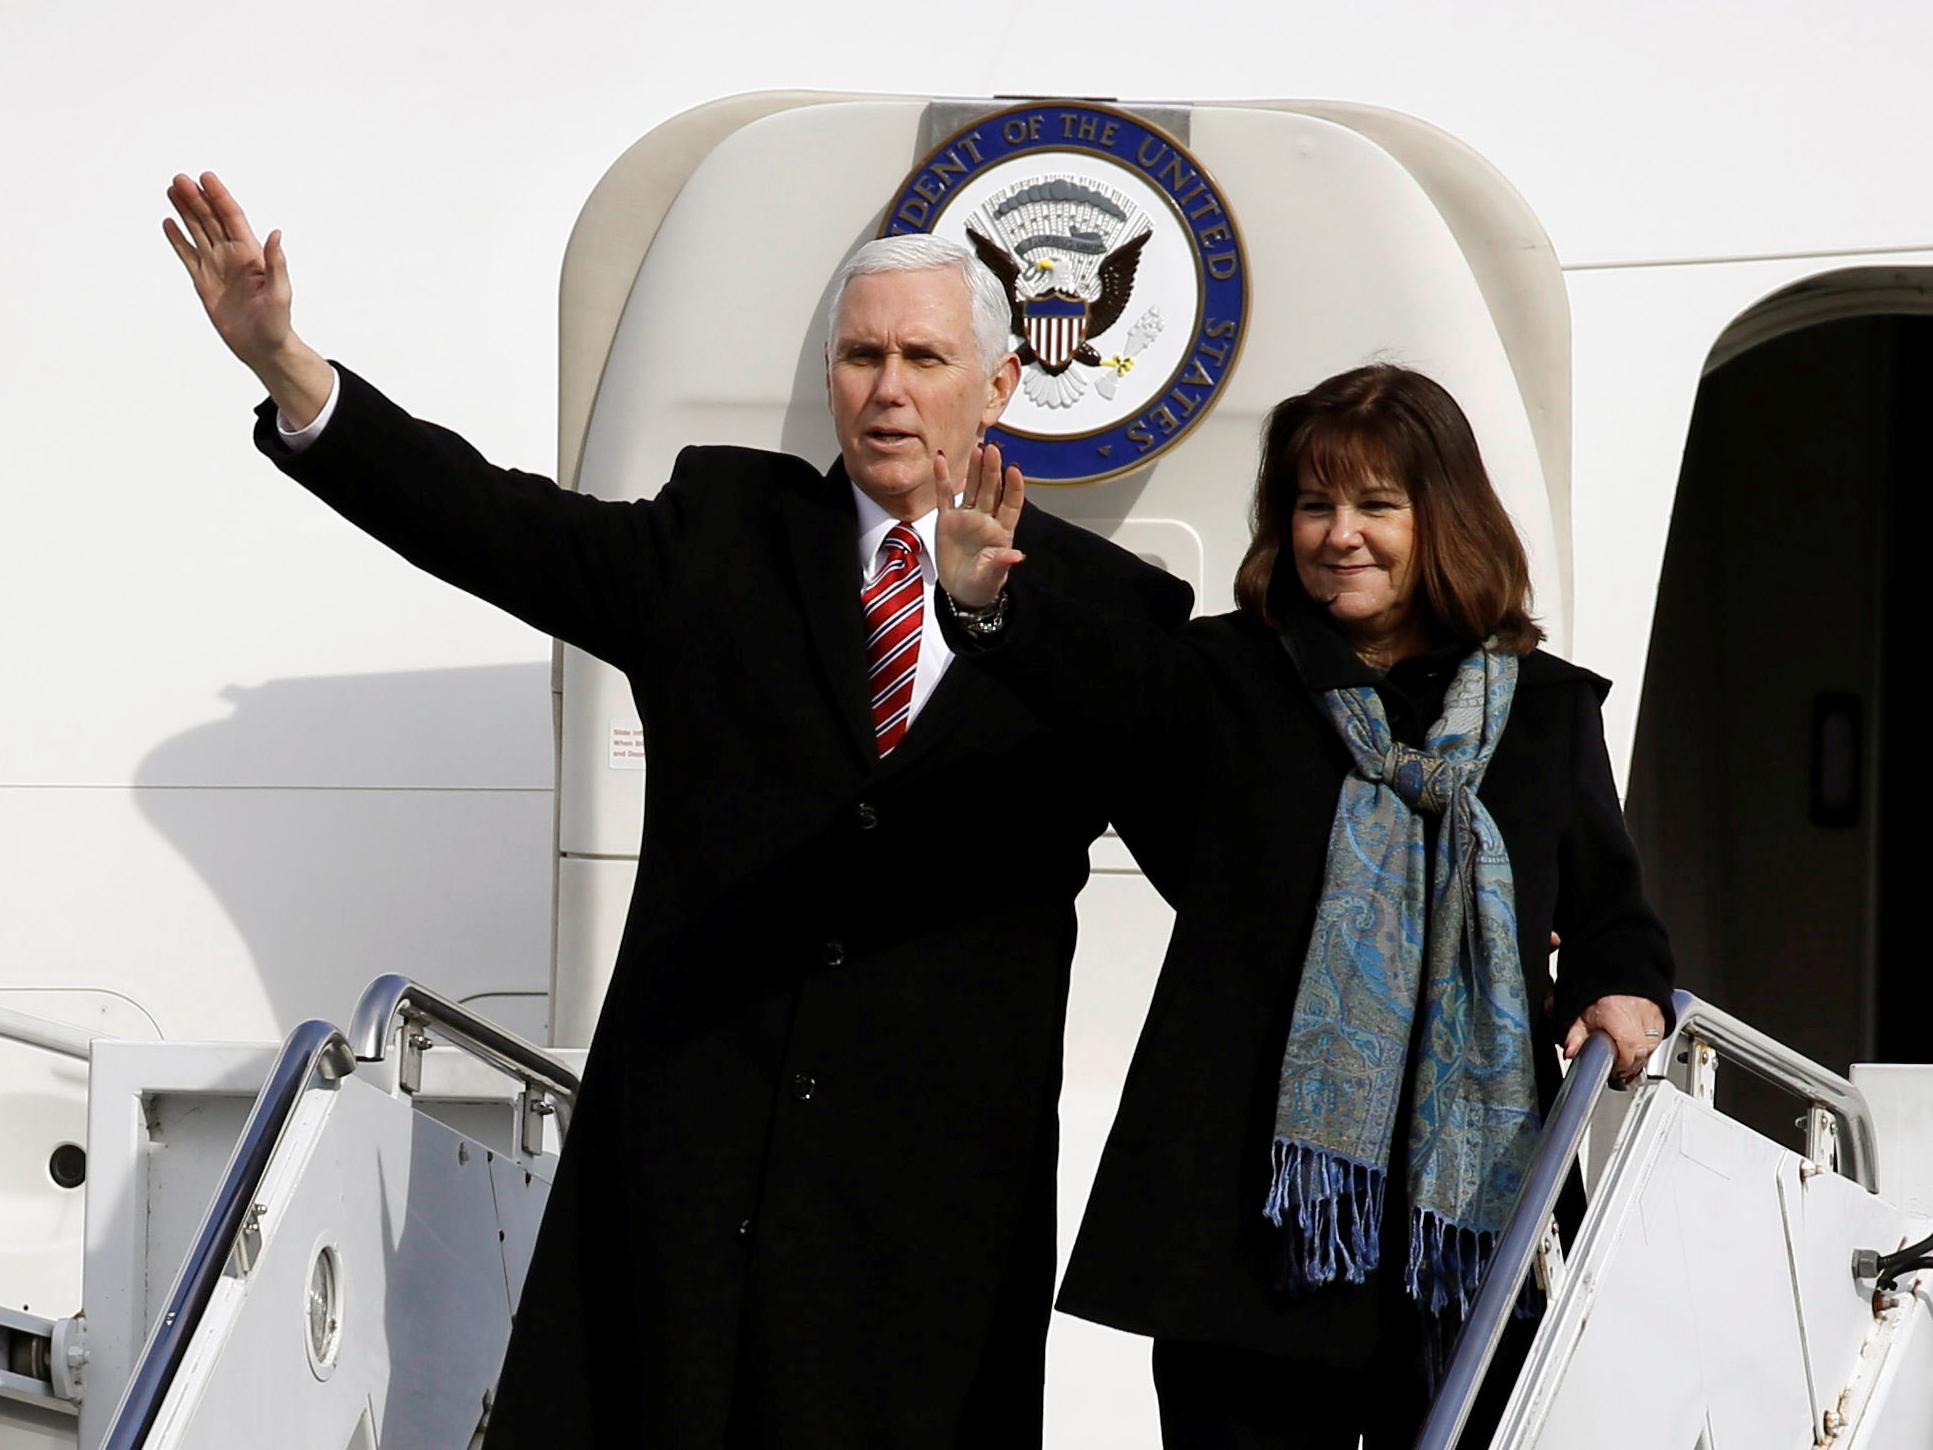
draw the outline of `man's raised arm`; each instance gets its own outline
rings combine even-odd
[[[272,463],[350,522],[426,571],[608,661],[629,660],[655,609],[684,530],[684,494],[675,476],[651,503],[605,501],[559,488],[546,477],[494,465],[455,433],[407,413],[346,367],[335,366],[297,337],[290,323],[290,279],[278,231],[259,244],[240,207],[215,175],[205,172],[198,183],[177,175],[167,193],[181,221],[163,226],[219,336],[268,389],[270,404],[257,409],[256,443]]]
[[[322,411],[336,383],[329,363],[294,332],[291,322],[291,286],[279,230],[270,233],[265,246],[257,240],[240,206],[214,172],[203,172],[198,182],[181,173],[174,177],[167,194],[182,224],[164,218],[164,233],[189,274],[211,323],[230,350],[256,374],[291,429],[304,428]]]

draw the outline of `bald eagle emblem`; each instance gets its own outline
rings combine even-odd
[[[921,117],[922,136],[958,124],[923,150],[879,215],[878,236],[935,236],[962,245],[973,285],[975,332],[986,345],[1018,358],[1018,380],[987,436],[1033,482],[1085,485],[1141,469],[1199,430],[1224,391],[1249,329],[1249,270],[1229,198],[1179,139],[1139,112],[1088,101],[1035,98],[987,114],[978,102],[937,102]]]
[[[1118,323],[1131,298],[1142,251],[1153,234],[1152,224],[1124,194],[1070,175],[1035,179],[1009,188],[989,199],[966,226],[967,236],[977,255],[1002,284],[1011,308],[1011,326],[1029,397],[1048,407],[1068,407],[1086,391],[1086,378],[1073,365],[1110,369],[1109,381],[1122,370],[1123,357],[1105,360],[1093,344]]]

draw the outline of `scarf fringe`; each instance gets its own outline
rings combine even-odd
[[[1443,1293],[1444,1309],[1434,1311],[1417,1296],[1417,1309],[1423,1320],[1422,1338],[1427,1382],[1432,1399],[1441,1390],[1470,1309],[1475,1303],[1476,1287],[1470,1287],[1459,1296],[1457,1310],[1450,1312],[1447,1292]],[[1527,1273],[1510,1316],[1516,1322],[1533,1322],[1542,1317],[1547,1301],[1534,1273]],[[1478,1281],[1494,1256],[1495,1234],[1469,1235],[1479,1241],[1481,1264]],[[1416,1222],[1421,1213],[1412,1213],[1412,1262],[1418,1260]],[[1452,1230],[1458,1234],[1469,1234],[1468,1230]],[[1414,1282],[1407,1285],[1415,1296]]]
[[[1338,1280],[1360,1284],[1379,1265],[1381,1224],[1386,1188],[1385,1170],[1309,1144],[1278,1138],[1272,1144],[1273,1178],[1264,1211],[1270,1222],[1285,1232],[1281,1288],[1296,1297]],[[1458,1327],[1467,1319],[1495,1253],[1498,1234],[1457,1225],[1428,1208],[1411,1209],[1404,1289],[1430,1319]],[[1517,1320],[1539,1318],[1545,1298],[1533,1276],[1527,1276],[1512,1313]]]
[[[1495,1235],[1464,1228],[1423,1207],[1411,1209],[1408,1261],[1404,1280],[1406,1290],[1432,1317],[1440,1317],[1453,1306],[1455,1321],[1465,1321],[1495,1249]]]
[[[1434,1318],[1446,1318],[1459,1325],[1467,1319],[1495,1255],[1498,1233],[1473,1230],[1452,1223],[1429,1209],[1418,1207],[1411,1210],[1408,1264],[1405,1273],[1405,1288],[1424,1311]],[[1540,1317],[1546,1299],[1533,1274],[1527,1274],[1511,1313],[1516,1320],[1531,1320]]]
[[[1382,1169],[1309,1145],[1278,1137],[1272,1148],[1274,1171],[1265,1211],[1272,1224],[1285,1229],[1289,1243],[1283,1261],[1283,1289],[1295,1296],[1340,1279],[1359,1284],[1379,1265],[1379,1234],[1387,1177]]]

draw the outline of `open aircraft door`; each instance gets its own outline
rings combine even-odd
[[[716,101],[660,125],[619,159],[587,201],[567,250],[561,296],[559,480],[605,499],[653,495],[686,443],[729,443],[782,450],[828,465],[838,452],[825,402],[823,358],[829,278],[854,244],[887,231],[981,232],[1016,298],[1015,341],[1026,340],[1024,389],[1004,421],[1036,502],[1159,562],[1194,586],[1202,613],[1231,608],[1263,418],[1276,401],[1370,359],[1400,361],[1437,377],[1469,412],[1492,476],[1528,545],[1538,611],[1558,649],[1566,644],[1569,585],[1569,325],[1564,283],[1544,230],[1508,183],[1468,147],[1408,116],[1344,104],[1283,101],[1140,105],[769,92]],[[588,1043],[614,960],[632,884],[647,763],[629,687],[617,671],[571,648],[558,649],[557,895],[551,1031],[555,1045]],[[1097,842],[1070,1005],[1061,1187],[1062,1239],[1072,1235],[1167,936],[1171,915],[1115,839]],[[1081,1380],[1059,1347],[1049,1408],[1079,1405],[1085,1431],[1111,1391]]]

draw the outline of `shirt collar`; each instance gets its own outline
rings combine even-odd
[[[857,540],[859,572],[862,580],[872,577],[880,548],[892,527],[899,522],[849,480],[857,518]],[[936,547],[937,510],[930,510],[908,523],[921,543],[920,566],[924,575],[931,576]]]

